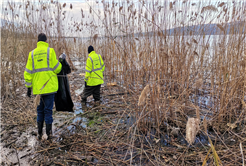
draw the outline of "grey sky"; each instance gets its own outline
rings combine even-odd
[[[201,11],[202,7],[208,5],[213,5],[217,7],[219,2],[223,2],[223,1],[211,0],[212,1],[204,0],[200,1],[196,0],[187,0],[184,4],[184,0],[168,1],[152,0],[138,1],[140,0],[130,1],[128,5],[126,0],[114,0],[115,4],[117,3],[116,9],[113,11],[117,12],[115,18],[111,20],[107,22],[103,14],[103,5],[100,0],[59,0],[62,6],[66,2],[66,7],[61,9],[63,13],[65,11],[66,18],[62,22],[62,27],[64,33],[68,36],[80,36],[87,37],[96,34],[102,35],[101,27],[109,26],[111,22],[115,19],[115,22],[120,22],[115,29],[115,33],[121,32],[125,31],[124,26],[122,22],[122,15],[119,11],[119,7],[125,4],[124,8],[125,16],[128,17],[131,15],[131,12],[127,11],[127,7],[134,1],[132,11],[136,10],[136,15],[141,18],[131,19],[136,22],[133,24],[129,21],[124,22],[124,24],[133,26],[137,32],[137,27],[141,27],[143,22],[149,22],[146,20],[151,20],[152,16],[155,16],[155,22],[160,25],[166,24],[167,23],[166,27],[171,28],[178,26],[185,25],[185,26],[194,24],[207,23],[211,21],[215,23],[219,21],[216,17],[223,8],[217,8],[220,9],[216,12],[211,11],[202,13],[200,17],[197,17],[195,21],[192,21],[192,14],[194,15],[200,11]],[[41,16],[37,14],[36,18],[40,18],[37,21],[41,19],[55,18],[58,16],[52,16],[52,14]],[[11,1],[3,0],[3,6],[5,6],[7,2],[16,2],[16,4],[23,3],[23,0],[9,0]],[[224,1],[226,3],[231,11],[233,7],[233,0]],[[246,1],[235,0],[235,4],[239,4],[245,7]],[[19,15],[25,17],[25,10],[23,9],[19,11]],[[109,10],[111,7],[113,0],[104,1],[105,5],[109,2]],[[50,11],[56,11],[55,5],[50,5]],[[31,2],[35,2],[37,6],[39,1],[32,0]],[[87,26],[92,22],[95,27]],[[176,21],[174,25],[174,22],[175,14],[176,12]],[[153,3],[161,8],[154,7]],[[23,22],[25,19],[18,18]],[[170,7],[170,3],[172,3],[172,10]],[[72,4],[72,9],[70,9],[70,4]],[[2,20],[3,19],[4,15],[1,15]],[[84,16],[82,18],[82,10]],[[39,5],[35,8],[40,8]],[[198,5],[201,3],[203,6]],[[56,31],[54,29],[50,31]],[[92,10],[89,8],[92,7]],[[106,12],[107,14],[110,12]]]

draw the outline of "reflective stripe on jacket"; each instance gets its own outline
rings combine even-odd
[[[95,53],[95,51],[92,51],[88,56],[88,58],[86,64],[86,69],[85,80],[88,86],[94,86],[99,85],[104,83],[103,76],[103,72],[105,68],[105,66],[102,58],[101,55]]]
[[[62,67],[61,63],[57,60],[55,52],[53,48],[49,48],[49,47],[48,43],[41,41],[40,40],[37,44],[37,48],[30,52],[28,58],[25,71],[24,72],[25,86],[29,88],[30,87],[32,87],[34,95],[39,94],[48,94],[52,93],[57,92],[58,88],[58,83],[57,74],[61,71]]]

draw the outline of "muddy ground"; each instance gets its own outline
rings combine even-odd
[[[142,92],[126,91],[124,87],[119,85],[111,86],[107,86],[107,80],[102,87],[101,90],[102,101],[100,106],[94,106],[93,98],[89,96],[88,101],[87,108],[82,108],[79,96],[76,96],[75,91],[80,88],[84,83],[81,73],[84,73],[83,65],[78,61],[74,63],[77,69],[67,76],[70,82],[71,94],[74,104],[74,112],[58,112],[53,109],[53,137],[51,141],[44,140],[38,142],[37,137],[36,114],[33,101],[35,97],[27,98],[25,86],[16,89],[16,93],[2,97],[1,122],[1,165],[50,165],[54,166],[59,165],[142,165],[202,165],[206,157],[207,165],[214,165],[213,153],[209,151],[211,146],[206,135],[201,128],[193,145],[188,145],[185,139],[185,120],[178,130],[171,124],[165,124],[157,130],[153,127],[146,128],[136,125],[136,120],[134,116],[137,109],[138,96]],[[241,123],[234,128],[230,128],[224,124],[224,130],[219,131],[213,126],[208,127],[210,137],[213,142],[222,165],[241,165],[246,162],[244,155],[246,154],[246,132],[245,125]],[[107,79],[107,75],[105,75],[105,81]]]
[[[124,97],[125,92],[124,88],[119,88],[119,86],[111,87],[110,94],[104,84],[101,89],[102,99],[102,104],[98,107],[94,107],[94,102],[92,96],[88,98],[87,109],[82,109],[79,95],[75,94],[76,90],[80,89],[84,83],[82,73],[84,73],[84,65],[78,61],[75,61],[74,64],[77,70],[68,75],[71,91],[72,99],[74,103],[74,112],[57,112],[54,105],[53,112],[53,116],[54,120],[52,129],[53,133],[53,138],[51,142],[45,140],[45,134],[41,142],[37,140],[36,111],[34,107],[34,102],[35,96],[28,98],[26,95],[26,89],[24,86],[17,89],[15,94],[10,94],[3,97],[1,116],[1,165],[56,165],[56,162],[51,160],[53,159],[42,154],[42,149],[39,153],[40,148],[43,149],[57,145],[68,140],[72,141],[74,137],[78,136],[87,137],[82,135],[86,133],[84,132],[101,133],[102,131],[101,126],[107,124],[103,121],[107,121],[108,125],[112,125],[112,123],[116,123],[117,119],[116,117],[113,121],[109,115],[118,115],[125,105],[122,101]],[[94,157],[89,155],[85,156],[79,153],[75,154],[79,157],[75,161],[75,165],[79,164],[89,163],[93,160],[95,163]],[[64,151],[62,147],[58,147],[59,154],[62,150],[67,155],[67,150]],[[74,145],[79,146],[79,143],[74,143]],[[111,106],[112,110],[108,110]],[[111,96],[113,97],[107,97],[107,95]],[[116,95],[120,93],[120,96]],[[116,108],[118,104],[119,108]],[[43,130],[45,132],[45,126]],[[60,165],[58,161],[57,165]],[[67,163],[66,165],[71,165]],[[115,99],[120,98],[122,99]]]

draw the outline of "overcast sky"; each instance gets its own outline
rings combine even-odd
[[[152,16],[155,16],[155,21],[158,25],[169,24],[164,27],[172,28],[176,26],[185,25],[185,26],[194,24],[203,23],[209,23],[211,20],[215,23],[219,21],[216,17],[223,8],[218,8],[218,4],[223,1],[211,0],[201,0],[203,1],[195,0],[175,0],[177,1],[169,0],[171,1],[164,0],[129,0],[129,4],[126,0],[104,0],[104,4],[109,4],[107,10],[110,10],[112,6],[112,2],[116,3],[115,4],[115,12],[117,12],[115,15],[116,20],[114,23],[118,23],[117,26],[119,32],[125,31],[123,21],[118,17],[122,17],[122,13],[129,17],[136,9],[136,15],[138,18],[134,20],[136,22],[133,24],[130,22],[124,22],[125,24],[135,26],[134,32],[137,31],[137,27],[144,26],[142,25],[147,19],[151,21]],[[104,9],[103,4],[101,0],[59,0],[59,2],[62,6],[66,3],[65,7],[62,7],[62,13],[65,13],[66,17],[62,22],[62,26],[63,32],[68,36],[74,36],[87,37],[96,34],[103,35],[101,29],[99,28],[107,26],[114,21],[112,14],[107,23],[104,14],[103,15]],[[52,12],[57,12],[57,6],[50,4],[51,0],[42,2],[49,4],[49,12],[40,16],[40,11],[35,17],[40,19],[36,19],[38,22],[43,19],[48,20],[50,17],[49,23],[53,23],[52,22],[52,17],[56,18],[57,16],[52,16]],[[202,7],[208,5],[213,5],[220,10],[214,11],[204,12],[201,16],[196,18],[196,21],[192,20],[194,17],[196,12],[201,11]],[[15,1],[16,6],[27,3],[27,0],[3,0],[1,9],[6,12],[9,11],[9,7],[6,2],[11,2],[13,5]],[[224,1],[231,11],[235,2],[236,6],[246,7],[246,0],[235,0],[233,4],[233,0],[227,0],[229,1]],[[21,17],[26,17],[25,10],[23,7],[24,5],[17,12],[19,16],[16,20],[16,22],[26,20]],[[40,9],[40,3],[36,0],[31,0],[30,3],[36,5],[35,9]],[[133,7],[131,8],[132,12],[129,12],[129,8],[126,8],[133,4]],[[123,10],[119,13],[119,7],[124,6]],[[6,18],[10,16],[9,13],[7,17],[1,14],[2,19]],[[85,26],[86,24],[89,25],[92,21],[94,26]],[[174,25],[174,18],[176,14],[176,22]],[[41,24],[48,24],[48,21],[44,22]],[[60,19],[65,18],[61,14]],[[70,8],[70,4],[72,4],[72,9]],[[7,11],[4,10],[7,5]],[[164,13],[169,14],[164,16]],[[56,25],[56,21],[53,21]],[[172,4],[170,6],[170,1]],[[198,5],[200,4],[204,6]],[[55,32],[55,28],[53,31]]]

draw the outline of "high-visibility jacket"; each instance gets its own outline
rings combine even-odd
[[[103,72],[105,68],[105,66],[102,58],[101,55],[95,53],[97,52],[93,51],[88,55],[88,57],[86,63],[86,69],[85,80],[88,86],[94,86],[99,85],[104,83],[103,76]]]
[[[61,71],[62,67],[61,63],[57,60],[56,55],[54,49],[49,47],[48,43],[41,41],[40,40],[37,44],[37,48],[30,52],[28,58],[25,71],[24,72],[25,86],[29,88],[32,87],[34,95],[39,94],[51,94],[57,92],[58,88],[58,83],[57,74]]]

